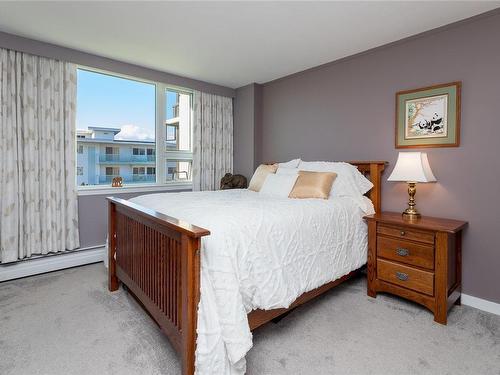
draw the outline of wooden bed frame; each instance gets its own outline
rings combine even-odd
[[[201,238],[210,234],[208,230],[198,227],[123,199],[109,197],[109,204],[109,252],[108,287],[110,291],[117,291],[120,282],[126,285],[167,336],[175,349],[181,356],[183,375],[194,375],[195,361],[197,311],[200,294],[200,258]],[[312,299],[357,274],[359,269],[302,295],[288,308],[269,310],[255,310],[248,314],[249,325],[252,330],[287,313],[296,307]],[[381,175],[386,165],[385,161],[351,161],[355,166],[372,181],[375,187],[367,194],[379,213],[381,205]]]

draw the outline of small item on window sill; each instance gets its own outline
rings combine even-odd
[[[226,173],[221,179],[220,185],[220,189],[222,190],[231,189],[242,189],[247,188],[247,180],[245,176],[238,174],[234,175],[230,173]]]
[[[123,178],[121,177],[114,177],[112,180],[112,187],[123,187]]]

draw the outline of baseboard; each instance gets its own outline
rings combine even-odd
[[[465,294],[461,294],[461,304],[465,305],[479,309],[493,314],[500,315],[500,303],[497,303]]]
[[[86,250],[79,250],[68,253],[60,254],[32,259],[11,264],[0,265],[0,282],[24,277],[59,270],[103,261],[105,254],[105,246]]]

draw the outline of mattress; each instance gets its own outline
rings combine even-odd
[[[366,214],[373,214],[373,206],[366,196],[355,199],[348,197],[332,198],[328,200],[314,199],[295,199],[270,197],[245,189],[219,191],[149,194],[131,199],[135,203],[210,230],[211,234],[202,238],[201,257],[201,285],[197,332],[196,374],[244,374],[246,369],[245,355],[252,348],[252,334],[248,326],[247,314],[254,309],[287,308],[302,294],[345,275],[366,263],[367,253],[367,227],[362,218]]]

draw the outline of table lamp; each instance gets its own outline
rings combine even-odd
[[[409,196],[408,207],[402,214],[405,219],[416,219],[420,217],[420,214],[416,208],[415,198],[417,182],[435,182],[436,180],[430,167],[426,153],[422,152],[399,152],[398,158],[395,166],[391,174],[388,179],[388,181],[400,181],[407,182],[408,186],[408,192]]]

